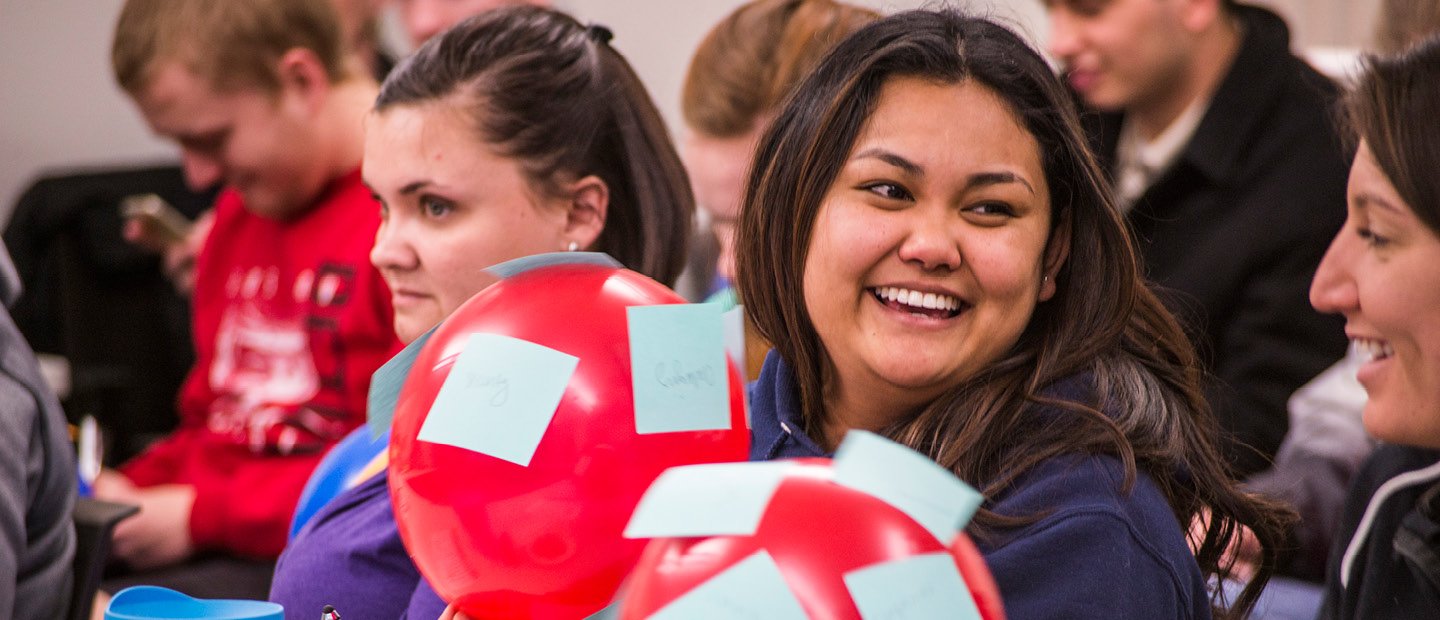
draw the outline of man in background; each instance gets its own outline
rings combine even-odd
[[[1338,93],[1335,85],[1291,53],[1288,28],[1275,13],[1225,0],[1045,0],[1051,27],[1049,50],[1062,63],[1065,78],[1083,104],[1082,118],[1097,153],[1115,185],[1120,203],[1135,231],[1147,274],[1189,331],[1211,376],[1206,395],[1230,441],[1226,449],[1238,476],[1263,469],[1273,457],[1287,429],[1286,401],[1296,389],[1343,356],[1346,344],[1340,318],[1319,315],[1308,305],[1308,286],[1322,255],[1344,220],[1347,161],[1330,112]]]
[[[196,188],[222,184],[210,231],[196,261],[192,302],[196,363],[179,394],[180,428],[116,471],[104,471],[94,485],[98,498],[141,505],[141,513],[116,527],[113,550],[118,557],[139,573],[106,583],[107,591],[132,583],[162,584],[201,597],[265,598],[273,562],[285,544],[290,518],[303,486],[325,450],[362,422],[370,374],[399,348],[392,329],[388,290],[367,259],[379,221],[379,207],[359,179],[364,120],[378,90],[373,78],[347,59],[337,15],[329,0],[130,0],[122,9],[111,54],[115,76],[156,134],[177,142],[187,183]]]

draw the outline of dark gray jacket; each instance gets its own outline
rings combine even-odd
[[[65,420],[55,396],[41,378],[33,352],[18,331],[7,310],[0,310],[0,616],[20,620],[50,620],[64,616],[69,604],[75,547],[72,513],[76,492],[76,477],[73,451],[69,444]],[[5,249],[0,244],[0,298],[7,308],[19,294],[19,281]]]

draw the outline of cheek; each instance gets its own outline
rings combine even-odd
[[[478,260],[473,251],[482,240],[475,240],[472,244],[441,243],[432,244],[422,252],[422,264],[426,265],[435,287],[442,315],[447,316],[477,293],[496,281],[485,269],[500,261]]]
[[[997,235],[979,239],[967,245],[964,250],[969,269],[987,296],[999,299],[1024,299],[1033,304],[1039,288],[1043,247],[1038,241],[1017,235]],[[1017,248],[1028,248],[1024,251],[1017,251]]]

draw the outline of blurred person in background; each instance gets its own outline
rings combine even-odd
[[[140,505],[141,513],[120,523],[114,534],[114,555],[132,571],[103,583],[105,592],[140,583],[169,586],[195,596],[263,598],[303,486],[326,450],[362,422],[370,375],[399,348],[391,323],[389,289],[367,259],[379,222],[377,205],[361,181],[362,121],[378,90],[371,76],[348,62],[338,18],[329,0],[241,0],[217,4],[201,0],[129,0],[121,10],[111,54],[115,77],[155,133],[178,144],[187,182],[194,187],[224,186],[213,210],[213,223],[196,260],[192,304],[196,362],[177,397],[181,427],[117,469],[103,471],[93,485],[97,498]]]
[[[758,0],[742,5],[715,25],[698,46],[684,78],[681,107],[686,130],[681,150],[695,192],[697,206],[707,214],[709,227],[719,247],[713,270],[722,288],[710,298],[732,307],[738,302],[733,293],[735,232],[745,180],[758,137],[793,88],[810,73],[834,44],[860,27],[880,17],[878,12],[830,0]],[[746,375],[751,380],[757,377],[769,346],[747,324]],[[697,273],[711,273],[707,264],[693,269]]]
[[[519,5],[550,6],[550,0],[395,0],[403,26],[413,43],[418,46],[438,34],[465,19],[499,7]]]
[[[1051,27],[1049,49],[1062,66],[1065,80],[1089,113],[1082,115],[1092,146],[1116,188],[1120,204],[1136,234],[1147,277],[1161,287],[1162,297],[1186,326],[1210,375],[1205,395],[1229,437],[1227,453],[1235,474],[1244,477],[1268,466],[1287,430],[1286,401],[1297,389],[1343,356],[1346,346],[1335,317],[1322,316],[1307,304],[1307,288],[1324,249],[1344,218],[1345,157],[1330,114],[1338,93],[1337,86],[1291,53],[1287,25],[1271,11],[1224,0],[1045,0]]]
[[[694,212],[690,186],[657,109],[624,57],[609,44],[609,30],[584,26],[556,10],[511,6],[468,19],[426,43],[388,77],[366,122],[364,180],[381,202],[382,223],[369,258],[391,286],[397,335],[406,343],[415,340],[497,279],[484,269],[498,263],[540,253],[581,250],[606,252],[628,268],[672,286],[685,260],[685,234]],[[319,613],[325,604],[333,604],[348,618],[436,618],[446,606],[412,564],[395,524],[383,451],[360,483],[336,496],[301,529],[278,563],[270,597],[298,617]]]

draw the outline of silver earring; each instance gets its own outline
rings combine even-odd
[[[1042,285],[1044,284],[1048,284],[1048,283],[1050,279],[1048,275],[1048,274],[1042,276]]]
[[[570,252],[574,252],[578,250],[579,246],[578,242],[571,240],[566,247],[566,251]]]

